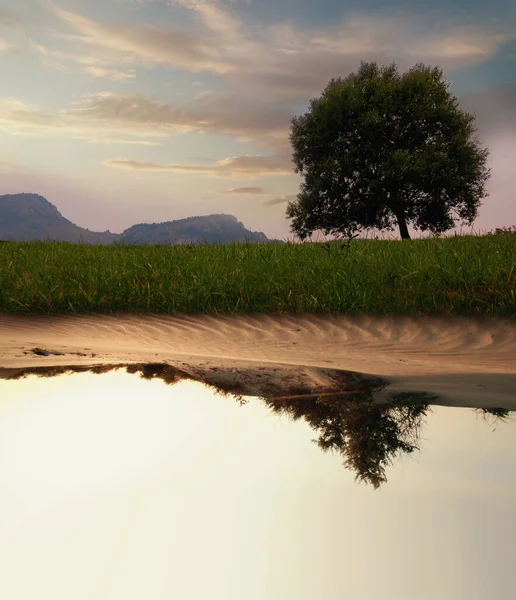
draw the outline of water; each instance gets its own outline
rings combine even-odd
[[[420,448],[384,464],[385,481],[356,480],[357,470],[345,467],[346,452],[322,450],[315,440],[334,431],[336,421],[347,423],[347,444],[378,457],[356,437],[366,422],[371,438],[390,431],[393,422],[370,412],[335,412],[335,397],[316,409],[315,399],[295,399],[273,403],[251,397],[225,397],[193,380],[166,385],[159,379],[146,380],[119,370],[100,375],[88,373],[0,382],[0,597],[12,600],[47,598],[54,600],[211,599],[381,599],[406,600],[513,598],[516,592],[516,576],[512,565],[516,550],[516,524],[512,513],[516,497],[516,439],[513,420],[505,421],[464,408],[422,407],[403,439]],[[276,411],[298,410],[298,421]]]

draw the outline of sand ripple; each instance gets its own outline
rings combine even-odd
[[[484,317],[479,319],[436,317],[376,317],[365,315],[353,317],[339,316],[332,317],[267,315],[247,316],[198,316],[120,315],[24,317],[0,315],[0,367],[23,357],[23,350],[33,346],[50,346],[62,352],[88,352],[122,359],[134,355],[135,361],[158,356],[162,360],[182,356],[240,359],[268,362],[349,368],[361,365],[361,371],[380,374],[463,371],[516,372],[516,322]]]

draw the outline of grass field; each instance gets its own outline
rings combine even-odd
[[[81,313],[104,312],[201,313],[329,313],[494,315],[516,318],[516,232],[502,235],[466,236],[397,241],[384,240],[302,244],[240,244],[191,246],[92,246],[53,242],[0,242],[0,313]]]

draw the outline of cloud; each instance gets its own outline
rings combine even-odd
[[[78,34],[73,39],[88,45],[101,48],[106,48],[114,52],[112,59],[118,57],[122,62],[127,54],[131,55],[134,60],[138,60],[148,64],[164,64],[174,67],[197,71],[205,70],[217,73],[221,73],[230,68],[220,58],[221,40],[213,37],[197,36],[179,29],[142,25],[135,27],[116,24],[104,24],[67,10],[56,9],[56,16]]]
[[[188,159],[197,162],[199,162],[212,164],[217,162],[217,160],[213,158],[202,156],[193,156]]]
[[[121,126],[125,129],[135,128],[144,128],[150,131],[166,130],[170,133],[175,132],[202,132],[229,135],[246,139],[268,138],[286,138],[291,114],[288,110],[273,106],[261,106],[245,103],[221,93],[211,93],[203,94],[185,108],[139,95],[125,95],[110,93],[99,93],[88,97],[70,112],[75,116],[89,122],[99,122],[112,127]]]
[[[512,38],[509,33],[496,33],[482,32],[480,28],[442,33],[425,34],[414,19],[398,20],[389,17],[382,21],[369,17],[352,17],[343,25],[317,33],[312,31],[285,31],[281,28],[271,46],[271,50],[262,56],[248,57],[248,62],[239,69],[228,72],[224,79],[234,87],[243,86],[250,91],[265,92],[285,100],[307,99],[319,95],[330,79],[346,75],[357,70],[361,60],[383,63],[395,62],[402,73],[418,62],[439,64],[445,70],[457,69],[485,62],[491,58],[502,44]],[[284,43],[279,45],[283,37]]]
[[[31,50],[38,55],[40,62],[47,67],[58,70],[67,70],[68,68],[64,63],[71,61],[74,57],[73,53],[62,52],[50,48],[44,44],[38,43],[31,39],[29,41]]]
[[[21,135],[60,135],[107,143],[154,143],[180,133],[194,132],[229,136],[256,144],[267,153],[274,152],[286,163],[290,148],[288,134],[291,117],[298,112],[299,104],[320,93],[331,77],[345,76],[358,68],[360,60],[375,60],[381,63],[395,61],[401,72],[419,61],[438,63],[444,70],[482,63],[491,58],[506,41],[516,38],[515,28],[509,23],[473,26],[445,24],[429,29],[425,19],[417,16],[352,14],[344,21],[321,27],[300,28],[292,24],[257,25],[244,23],[227,5],[215,0],[167,0],[171,4],[191,12],[199,21],[187,31],[169,26],[127,25],[120,21],[102,22],[68,10],[54,9],[64,29],[52,32],[53,38],[68,41],[66,51],[53,49],[39,42],[33,42],[33,51],[60,68],[75,62],[90,76],[107,80],[132,78],[137,67],[160,65],[192,72],[211,72],[226,86],[225,90],[200,94],[187,106],[138,94],[127,95],[103,92],[87,96],[70,107],[48,114],[12,99],[0,99],[0,129]],[[156,171],[183,167],[179,165],[154,165]],[[482,118],[490,124],[496,118],[484,111]],[[137,161],[122,161],[125,166],[147,164]],[[287,201],[276,198],[270,204]]]
[[[129,145],[144,146],[159,146],[163,143],[159,141],[155,141],[140,139],[130,139],[118,138],[115,136],[111,138],[106,136],[101,137],[97,136],[86,137],[86,141],[93,143],[112,145],[117,144]]]
[[[88,53],[73,51],[69,46],[66,51],[57,49],[31,39],[30,44],[32,51],[36,53],[44,63],[51,66],[56,65],[63,67],[66,63],[69,67],[74,64],[78,64],[88,68],[92,66],[109,69],[111,65],[129,65],[134,66],[135,62],[134,58],[122,55],[106,48],[88,47]],[[61,37],[54,33],[54,37]]]
[[[283,176],[292,175],[293,169],[291,164],[285,160],[277,157],[255,156],[230,157],[217,162],[214,166],[183,165],[177,164],[164,165],[128,160],[108,160],[104,162],[104,166],[140,171],[157,172],[165,172],[208,175],[213,177],[232,178],[253,178],[267,176]]]
[[[114,144],[133,144],[156,145],[159,140],[137,139],[144,137],[149,137],[149,131],[135,127],[107,126],[101,122],[89,122],[69,110],[65,110],[52,114],[47,114],[34,107],[14,98],[0,98],[0,130],[16,135],[31,136],[61,136],[82,139],[91,142]],[[150,137],[158,138],[166,136],[164,132],[155,131],[150,133]],[[134,139],[125,139],[129,135]]]
[[[12,47],[12,46],[7,40],[1,39],[0,40],[0,52],[5,52],[11,49]]]
[[[174,4],[196,12],[209,30],[220,35],[227,39],[236,39],[240,40],[242,37],[242,24],[236,17],[232,15],[228,8],[224,8],[217,0],[171,0],[170,4]]]
[[[171,28],[100,23],[70,11],[56,10],[63,24],[75,32],[75,39],[92,47],[107,49],[125,60],[129,54],[133,60],[149,64],[161,64],[194,72],[207,71],[219,76],[239,94],[256,90],[265,91],[270,97],[304,99],[319,93],[332,77],[347,75],[358,67],[360,60],[375,60],[382,63],[395,61],[403,71],[420,61],[437,63],[444,69],[455,69],[482,63],[493,57],[503,44],[516,38],[513,24],[465,26],[443,25],[429,30],[426,19],[418,16],[352,14],[343,22],[324,27],[301,29],[291,24],[276,24],[250,28],[225,6],[215,0],[174,0],[170,3],[195,12],[204,28],[201,32],[187,32]]]
[[[138,95],[100,93],[88,96],[74,106],[46,118],[21,124],[19,113],[16,125],[17,131],[73,135],[93,139],[116,135],[159,138],[185,132],[199,132],[233,137],[283,155],[291,152],[288,137],[291,118],[296,114],[299,103],[319,94],[332,77],[345,75],[356,70],[361,60],[376,60],[381,63],[395,61],[402,71],[430,57],[446,69],[475,64],[488,60],[505,41],[516,35],[511,27],[488,25],[481,27],[443,25],[429,30],[423,20],[413,16],[388,15],[382,16],[353,14],[342,22],[323,27],[302,29],[291,24],[248,26],[225,5],[215,0],[169,0],[169,4],[192,12],[198,19],[198,26],[185,31],[172,27],[101,22],[69,10],[56,9],[55,13],[66,29],[53,35],[67,40],[76,51],[63,52],[33,41],[33,49],[48,63],[54,60],[54,66],[63,69],[65,64],[78,63],[89,76],[110,80],[127,80],[135,78],[135,67],[162,65],[192,72],[208,72],[218,76],[226,87],[225,91],[202,93],[187,107]]]
[[[237,188],[233,188],[225,190],[218,191],[219,194],[236,195],[261,195],[266,193],[262,187],[239,187]]]
[[[27,131],[35,131],[39,129],[46,129],[46,126],[52,123],[52,118],[32,109],[26,104],[14,98],[0,98],[0,125],[4,130],[7,128],[12,129],[13,133],[18,133],[25,129]],[[58,127],[58,122],[54,124]]]
[[[97,78],[105,78],[113,80],[127,80],[134,79],[136,76],[134,70],[123,71],[115,69],[110,69],[102,67],[94,66],[90,65],[83,70],[90,75]]]
[[[268,206],[272,206],[280,204],[285,204],[289,202],[293,201],[297,199],[297,195],[286,195],[278,197],[269,200],[265,200],[260,203]]]
[[[71,107],[52,114],[46,115],[18,100],[9,98],[0,98],[0,127],[14,133],[29,135],[51,134],[56,135],[69,135],[86,138],[103,138],[114,134],[153,138],[163,138],[177,133],[196,132],[211,133],[231,136],[244,140],[252,140],[276,150],[288,145],[288,126],[291,115],[288,110],[274,105],[260,106],[238,101],[223,94],[204,94],[185,108],[139,95],[127,95],[104,92],[85,97]]]

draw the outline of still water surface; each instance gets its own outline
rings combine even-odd
[[[243,404],[190,380],[169,387],[159,380],[146,381],[122,371],[101,375],[83,374],[0,382],[0,597],[12,600],[134,600],[189,599],[304,600],[322,599],[463,600],[516,598],[516,516],[516,423],[485,419],[470,409],[431,407],[421,423],[420,451],[405,455],[385,470],[387,481],[378,488],[355,480],[356,473],[344,467],[340,453],[324,452],[312,441],[320,436],[303,418],[294,421],[277,413],[256,397]]]

